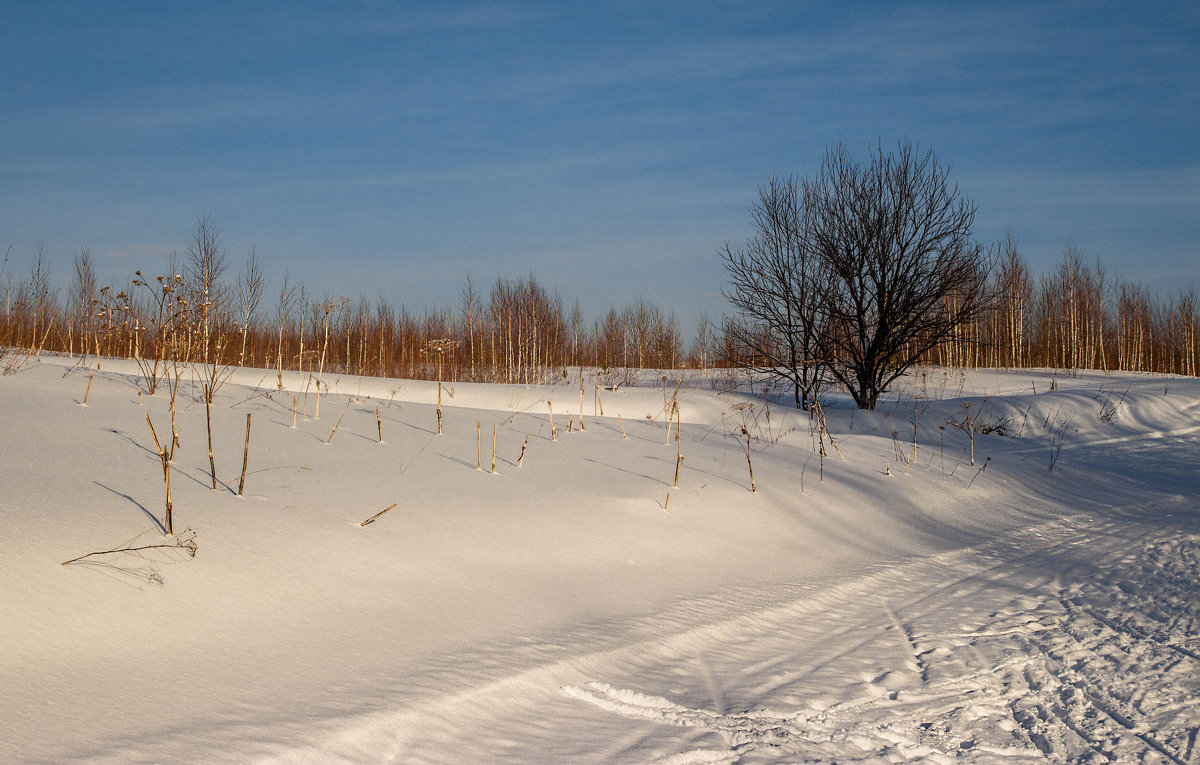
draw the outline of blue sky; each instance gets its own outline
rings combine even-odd
[[[570,302],[578,297],[588,317],[642,295],[677,313],[686,328],[700,311],[720,316],[725,278],[714,249],[749,236],[748,206],[769,175],[814,174],[827,147],[843,142],[858,156],[907,138],[933,149],[978,208],[976,236],[988,242],[1010,230],[1036,273],[1050,268],[1068,242],[1115,273],[1166,291],[1200,281],[1200,3],[804,3],[337,3],[3,2],[0,52],[0,249],[12,245],[12,267],[25,268],[39,239],[64,287],[75,251],[88,244],[105,279],[164,269],[169,251],[183,251],[198,214],[213,215],[235,268],[253,246],[276,282],[288,271],[318,293],[379,296],[413,309],[454,304],[468,273],[484,288],[499,275],[534,274]]]

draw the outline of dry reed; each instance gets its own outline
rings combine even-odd
[[[247,473],[248,461],[248,447],[250,438],[251,426],[251,413],[248,412],[246,419],[246,432],[244,446],[243,465],[237,493],[241,497],[243,494],[245,478]]]
[[[393,504],[360,523],[360,527],[370,524],[392,509],[397,506],[398,502]]]

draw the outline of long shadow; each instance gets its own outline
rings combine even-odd
[[[416,430],[432,435],[437,435],[436,430],[433,430],[407,422],[400,420],[396,420],[397,423]]]
[[[111,429],[110,432],[114,434],[150,455],[156,460],[160,459],[159,454],[140,443],[132,437],[115,429]]]
[[[127,500],[132,503],[142,511],[146,516],[152,520],[157,528],[164,534],[166,534],[166,530],[164,525],[155,515],[129,495],[113,489],[98,481],[93,481],[94,484],[114,494]]]
[[[111,432],[126,441],[145,452],[153,462],[161,464],[161,458],[159,454],[133,439],[132,437],[113,429]],[[172,461],[173,474],[182,476],[191,480],[200,485],[211,489],[210,485],[190,474],[173,462]],[[229,485],[222,481],[218,480],[218,483],[224,484],[227,489],[236,494],[236,492]]]
[[[440,454],[440,456],[448,460],[459,464],[474,470],[478,469],[477,465],[472,465],[466,460],[448,455]]]
[[[662,444],[662,440],[657,438],[651,438],[636,432],[632,433],[627,432],[635,427],[633,423],[627,423],[626,433],[625,435],[631,440],[639,440],[651,443]],[[615,428],[609,428],[615,432],[619,432],[619,430]],[[635,426],[640,427],[640,422]]]
[[[583,462],[587,462],[628,474],[646,479],[656,483],[666,483],[663,479],[652,476],[645,473],[641,473],[596,460],[591,458],[583,458]]]
[[[183,469],[172,463],[172,475],[186,478],[210,491],[214,491],[209,480],[203,480],[191,474]],[[217,483],[223,485],[232,492],[234,491],[224,482],[218,479]],[[206,471],[201,473],[206,479],[210,476]]]

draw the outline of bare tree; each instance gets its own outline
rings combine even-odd
[[[1028,319],[1032,306],[1033,283],[1027,267],[1020,255],[1010,233],[1001,247],[1000,261],[994,276],[992,290],[996,300],[991,343],[997,350],[995,366],[1026,366],[1028,361],[1030,328]]]
[[[53,304],[56,300],[56,293],[51,290],[49,276],[49,261],[45,254],[45,243],[40,239],[35,248],[35,258],[31,266],[29,282],[33,313],[33,323],[30,341],[30,355],[36,354],[39,359],[49,333],[55,323],[51,317]]]
[[[237,296],[237,304],[242,315],[239,324],[241,343],[238,366],[246,366],[247,341],[252,329],[261,300],[264,287],[264,275],[263,268],[253,247],[247,258],[244,271],[238,277],[236,286]]]
[[[700,370],[702,374],[707,375],[711,363],[713,336],[712,323],[707,312],[703,312],[695,319],[695,335],[688,356],[688,363]]]
[[[737,311],[737,316],[725,325],[726,346],[734,355],[728,360],[763,375],[783,379],[792,387],[796,407],[807,410],[818,394],[828,365],[821,344],[827,332],[827,313],[824,307],[830,288],[830,269],[812,245],[812,208],[805,202],[800,182],[794,178],[773,178],[758,190],[758,198],[750,209],[756,232],[743,249],[733,250],[727,243],[720,254],[731,280],[731,289],[724,294]]]
[[[220,303],[220,279],[226,268],[227,255],[220,245],[220,232],[213,217],[207,213],[198,217],[188,250],[188,281],[196,292],[192,307],[198,312],[197,321],[201,333],[202,361],[207,364],[210,358],[210,345],[213,321]]]
[[[872,410],[885,388],[932,349],[961,340],[960,329],[972,320],[985,302],[989,258],[971,233],[976,208],[949,180],[949,170],[938,163],[932,151],[920,154],[915,144],[904,141],[895,152],[872,151],[867,165],[856,162],[842,145],[827,153],[820,173],[805,185],[805,204],[812,209],[811,235],[815,252],[832,276],[831,287],[823,303],[831,325],[823,343],[832,375],[847,388],[860,408]]]
[[[81,355],[85,357],[89,352],[88,342],[89,336],[93,331],[97,300],[97,287],[93,261],[89,248],[84,245],[74,259],[74,280],[71,290],[71,300],[74,309],[73,324],[77,327],[80,339]]]
[[[282,374],[284,361],[283,350],[285,329],[289,322],[295,300],[296,287],[289,285],[290,275],[285,273],[279,296],[279,302],[277,307],[278,329],[276,348],[276,355],[278,378],[277,383],[280,390],[284,387]]]
[[[227,344],[220,316],[223,307],[223,297],[219,280],[226,267],[227,255],[220,245],[220,234],[211,215],[206,214],[198,218],[188,253],[189,274],[193,280],[194,298],[193,330],[200,340],[201,352],[196,366],[201,380],[205,406],[211,481],[212,489],[217,489],[218,478],[215,474],[211,420],[211,406],[216,392],[233,373],[225,352]]]
[[[477,329],[481,313],[481,298],[469,273],[466,279],[466,284],[460,295],[461,307],[464,325],[464,329],[468,339],[466,345],[469,354],[470,380],[477,380],[476,366],[478,349],[476,345]]]

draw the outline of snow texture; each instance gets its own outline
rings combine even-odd
[[[166,392],[139,398],[137,368],[124,362],[45,358],[0,381],[0,531],[5,539],[0,585],[0,762],[345,763],[1200,762],[1200,380],[1139,374],[920,370],[869,413],[832,394],[825,415],[837,446],[822,459],[811,418],[746,386],[692,372],[679,389],[681,440],[666,429],[677,378],[645,374],[640,387],[607,389],[586,370],[581,414],[578,369],[554,387],[445,384],[443,435],[437,435],[436,383],[327,376],[319,420],[307,376],[239,369],[216,397],[212,424],[219,490],[211,490],[204,408],[188,375],[177,406],[181,444],[172,468],[176,536],[162,533],[163,473],[144,419],[149,413],[161,440],[171,430]],[[236,497],[246,413],[254,414],[245,497]],[[756,492],[750,492],[743,423],[751,436]],[[497,471],[491,474],[492,425],[497,431]],[[121,547],[141,549],[64,561]]]

